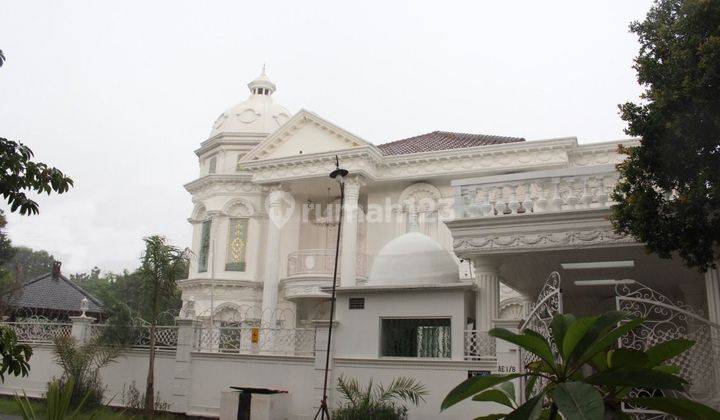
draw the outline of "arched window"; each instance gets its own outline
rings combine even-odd
[[[249,218],[254,215],[254,210],[251,204],[243,200],[235,200],[229,201],[224,211],[228,217],[227,239],[225,265],[225,271],[245,272],[247,268],[246,263],[246,258]]]
[[[200,273],[207,272],[208,268],[208,263],[210,247],[210,235],[212,220],[206,220],[202,222],[200,246],[198,257],[198,272]]]
[[[228,221],[228,231],[226,257],[225,271],[246,271],[246,254],[247,242],[248,218],[231,217]]]

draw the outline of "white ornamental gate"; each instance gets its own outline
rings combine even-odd
[[[550,324],[555,314],[563,313],[563,307],[561,285],[561,279],[558,272],[552,272],[547,279],[535,302],[531,307],[530,313],[525,321],[521,326],[520,330],[530,329],[540,334],[547,339],[554,346],[551,336]],[[522,370],[530,363],[540,359],[533,354],[520,349],[519,353],[520,361],[520,366]],[[526,382],[523,377],[521,381],[520,393],[520,400],[524,401],[525,397],[525,388]],[[531,393],[532,396],[545,385],[541,381],[537,381]]]
[[[681,338],[693,340],[696,344],[686,352],[669,361],[680,369],[680,375],[688,381],[689,385],[685,396],[716,408],[720,407],[720,326],[704,318],[702,313],[681,302],[675,302],[657,291],[638,282],[627,284],[618,284],[615,288],[617,309],[627,313],[632,317],[646,319],[644,323],[620,339],[618,343],[619,347],[643,351],[649,347],[668,340]],[[672,417],[637,407],[624,407],[626,412],[635,414],[636,419],[663,419]],[[634,390],[637,396],[647,396],[648,390]]]

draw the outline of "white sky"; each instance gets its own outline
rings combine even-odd
[[[0,1],[0,46],[8,60],[0,70],[0,136],[29,144],[38,158],[69,173],[77,184],[70,194],[39,198],[41,215],[29,217],[9,215],[8,231],[15,244],[45,249],[64,262],[64,272],[86,271],[96,265],[106,271],[136,267],[144,235],[162,233],[179,246],[189,246],[191,229],[186,220],[191,210],[190,196],[181,186],[197,177],[197,159],[193,152],[206,137],[216,116],[248,96],[246,85],[267,61],[269,77],[279,85],[274,99],[294,112],[304,107],[372,142],[381,143],[435,130],[519,136],[535,139],[577,135],[581,143],[625,138],[616,104],[637,98],[640,91],[631,65],[638,48],[636,37],[627,30],[630,21],[644,18],[651,0],[575,1],[364,1],[360,2],[268,1],[187,2],[173,1],[5,1]]]

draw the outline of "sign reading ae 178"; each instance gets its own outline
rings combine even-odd
[[[508,342],[498,339],[496,347],[496,356],[498,365],[497,369],[498,373],[505,374],[516,373],[520,372],[520,368],[519,351],[517,346]]]

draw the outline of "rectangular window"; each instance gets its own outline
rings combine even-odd
[[[349,298],[349,309],[364,309],[365,305],[365,299],[363,298]]]
[[[228,229],[227,246],[225,270],[228,271],[246,271],[246,263],[245,259],[247,240],[247,235],[248,219],[244,218],[231,218],[228,222]]]
[[[208,172],[209,174],[213,174],[216,173],[217,165],[217,156],[212,156],[214,157],[210,158],[208,166]]]
[[[381,356],[392,357],[447,358],[451,358],[451,343],[450,318],[410,319],[391,319],[383,318],[381,322]]]
[[[198,258],[198,272],[207,272],[210,247],[210,240],[211,220],[207,220],[202,223],[201,237]]]

